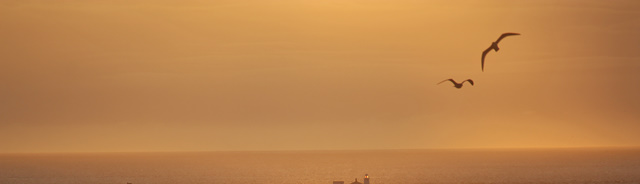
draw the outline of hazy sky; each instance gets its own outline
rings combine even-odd
[[[339,149],[601,146],[640,146],[640,1],[552,0],[528,1],[493,0],[437,0],[433,1],[411,0],[226,0],[222,1],[142,0],[95,1],[73,0],[10,0],[0,2],[0,152],[147,151],[276,150]],[[480,54],[503,32],[520,32],[521,36],[508,37],[500,42],[500,51],[488,53],[484,73],[480,68]],[[476,85],[456,89],[447,84],[435,85],[446,78],[475,80]]]

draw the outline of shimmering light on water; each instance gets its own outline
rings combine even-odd
[[[328,184],[335,180],[341,180],[350,183],[356,178],[361,182],[365,174],[369,174],[372,184],[399,183],[585,183],[640,183],[640,149],[535,149],[519,150],[393,150],[371,151],[301,151],[279,152],[213,152],[191,153],[104,153],[70,154],[4,154],[0,156],[0,183],[6,184],[77,183],[110,184],[131,182],[135,184],[151,183],[156,184],[182,183],[186,184],[209,183],[222,183],[237,184],[248,183],[281,184],[295,183]]]

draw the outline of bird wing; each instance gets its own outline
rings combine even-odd
[[[474,85],[474,81],[470,79],[468,79],[464,81],[463,80],[463,84],[465,81],[467,81],[473,86]]]
[[[497,44],[498,43],[504,38],[508,36],[520,35],[520,33],[503,33],[497,40],[495,43]]]
[[[442,82],[450,81],[455,84],[456,82],[452,79],[448,79],[444,80],[438,83],[439,84],[444,83]]]
[[[490,47],[486,49],[486,50],[482,52],[481,62],[481,66],[483,72],[484,70],[484,63],[485,57],[487,54],[488,53],[492,50],[492,49],[491,45]]]

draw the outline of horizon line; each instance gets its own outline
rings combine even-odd
[[[612,146],[533,146],[529,147],[525,146],[521,147],[448,147],[426,148],[379,148],[373,149],[369,148],[355,149],[268,149],[270,150],[264,149],[228,150],[183,150],[185,151],[168,150],[120,151],[10,151],[4,152],[0,151],[0,155],[7,154],[117,154],[140,153],[221,153],[228,152],[226,153],[239,152],[310,152],[333,151],[410,151],[431,150],[435,151],[440,150],[465,150],[470,151],[474,150],[478,151],[483,150],[489,151],[490,150],[501,150],[503,151],[510,150],[514,151],[519,150],[547,150],[578,149],[640,149],[640,145],[616,145]]]

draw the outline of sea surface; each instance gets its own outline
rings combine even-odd
[[[275,151],[253,152],[188,152],[166,153],[54,153],[0,154],[0,184],[125,184],[129,182],[135,184],[228,184],[260,183],[265,184],[330,184],[334,181],[344,181],[348,184],[357,179],[361,182],[365,174],[369,174],[371,184],[383,184],[464,183],[640,183],[640,148],[568,148],[562,149],[451,149],[417,150],[324,151]]]

